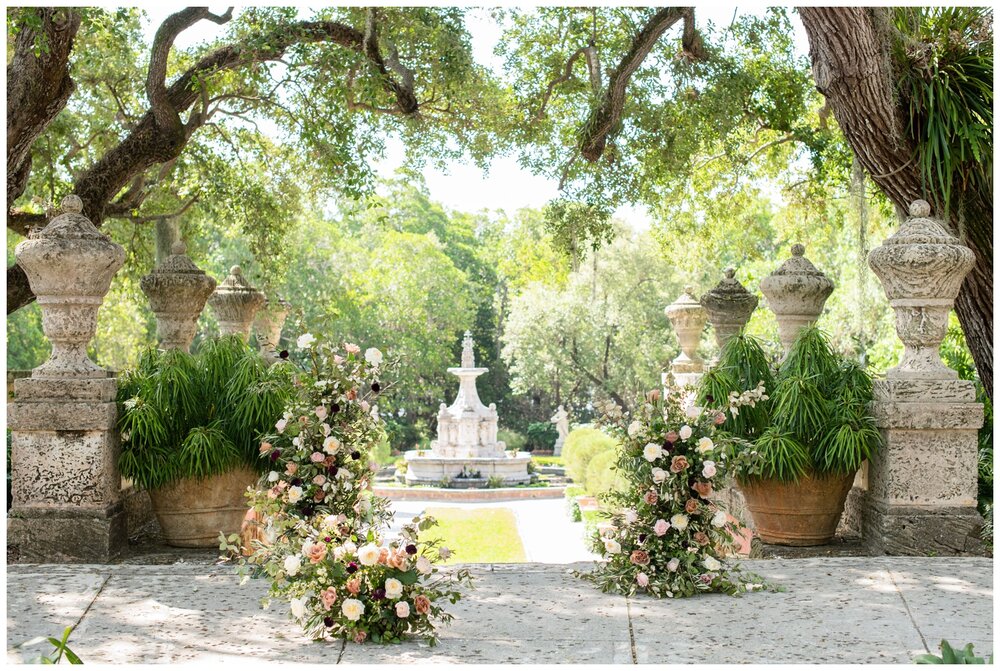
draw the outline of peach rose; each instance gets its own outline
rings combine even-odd
[[[654,402],[659,400],[662,392],[658,389],[654,389],[646,393],[646,397],[649,402]]]
[[[286,474],[290,476],[294,476],[298,470],[298,464],[294,462],[289,462],[286,466]]]
[[[696,491],[702,498],[708,498],[712,493],[713,489],[711,483],[707,482],[697,482],[692,485],[692,489]]]
[[[322,487],[326,482],[326,477],[321,474],[315,476],[312,480],[313,484]]]
[[[653,490],[648,490],[644,496],[644,502],[651,506],[656,504],[658,500],[658,494]]]
[[[679,434],[675,431],[672,430],[667,433],[665,437],[666,441],[673,443],[676,443],[679,438]]]
[[[346,589],[353,595],[357,595],[360,591],[361,581],[359,577],[354,577],[347,581],[346,585]]]
[[[673,457],[671,462],[670,469],[672,473],[678,473],[684,470],[690,465],[685,456],[679,455]]]
[[[272,444],[268,442],[262,442],[260,446],[260,454],[264,455],[268,453],[272,450]]]
[[[630,562],[636,565],[644,566],[648,565],[650,560],[648,553],[642,550],[634,550],[630,556]]]
[[[324,544],[314,543],[309,546],[306,555],[311,563],[315,564],[323,561],[327,553],[327,549]]]
[[[426,614],[429,612],[431,603],[428,597],[421,594],[414,597],[413,601],[414,601],[415,610],[420,614]]]
[[[360,352],[360,347],[355,344],[351,343],[345,343],[344,347],[347,352],[355,354]]]
[[[698,511],[699,505],[698,501],[695,499],[689,499],[685,505],[685,510],[688,514],[692,514]]]
[[[364,631],[358,631],[354,637],[354,641],[359,644],[363,643],[367,637],[367,633]]]
[[[707,534],[701,531],[697,531],[693,536],[694,541],[702,546],[709,545],[710,540]]]
[[[348,391],[345,395],[348,401],[349,400],[355,400],[357,397],[357,390],[352,388],[352,389]]]
[[[390,555],[390,551],[388,547],[380,547],[377,563],[383,565],[388,565]]]
[[[331,586],[321,592],[320,596],[325,610],[330,610],[336,601],[337,595],[335,588]]]
[[[314,495],[314,501],[318,502],[322,502],[325,499],[326,493],[321,490],[318,490]]]

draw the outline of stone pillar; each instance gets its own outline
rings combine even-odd
[[[671,362],[670,371],[676,386],[684,386],[696,384],[704,370],[704,362],[696,353],[707,318],[706,311],[694,296],[692,286],[687,286],[681,296],[670,305],[665,308],[665,312],[677,335],[682,352]],[[664,374],[664,386],[667,387],[667,375]]]
[[[230,270],[230,274],[213,292],[208,301],[219,323],[221,335],[238,334],[245,340],[249,340],[250,330],[256,313],[264,303],[265,295],[251,286],[243,276],[240,266],[234,265]]]
[[[276,351],[280,341],[282,327],[290,311],[291,305],[283,299],[279,298],[275,299],[267,298],[262,309],[257,313],[254,324],[261,355],[264,359],[272,363],[278,360]]]
[[[157,320],[157,333],[162,349],[179,349],[188,352],[197,329],[197,320],[216,285],[216,281],[198,268],[185,253],[186,247],[183,242],[176,242],[167,258],[149,274],[140,279],[140,287],[149,300]]]
[[[116,429],[116,384],[107,371],[89,359],[85,349],[95,333],[97,313],[113,277],[125,260],[125,250],[98,231],[82,213],[82,201],[74,195],[62,200],[62,212],[42,230],[17,246],[15,253],[42,310],[43,329],[53,348],[49,360],[32,371],[31,377],[16,380],[14,387],[15,400],[8,405],[8,426],[12,433],[12,506],[8,521],[8,548],[19,561],[36,562],[70,561],[105,562],[120,554],[127,542],[126,521],[121,498],[121,479],[117,466],[119,444]]]
[[[738,334],[747,323],[758,304],[758,298],[749,292],[735,277],[735,268],[728,268],[724,271],[725,277],[714,288],[701,297],[700,303],[706,311],[708,322],[713,327],[717,345],[721,349],[729,339]]]
[[[804,245],[797,244],[792,247],[792,257],[784,262],[779,268],[761,281],[760,288],[777,319],[780,337],[786,356],[801,329],[814,323],[822,313],[825,302],[833,290],[833,283],[804,256]]]
[[[865,544],[875,553],[918,555],[933,554],[977,554],[983,551],[977,535],[982,522],[977,510],[977,433],[983,422],[983,406],[975,401],[974,383],[957,379],[957,373],[942,363],[938,350],[946,331],[948,316],[963,280],[974,264],[974,255],[939,222],[930,218],[930,205],[919,200],[910,205],[910,215],[897,232],[869,254],[869,265],[879,278],[896,316],[896,330],[906,349],[900,363],[875,382],[873,410],[884,444],[869,464],[868,492],[863,517]]]

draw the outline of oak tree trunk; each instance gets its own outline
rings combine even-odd
[[[854,154],[879,188],[903,213],[914,200],[923,199],[937,205],[937,214],[942,215],[941,199],[927,192],[915,159],[915,146],[904,130],[904,113],[893,90],[893,74],[883,10],[852,7],[803,7],[798,10],[808,36],[815,84],[826,99]],[[992,400],[992,320],[993,291],[992,272],[992,204],[971,200],[949,213],[946,221],[952,230],[975,254],[975,266],[965,279],[955,304],[955,309],[984,386]]]

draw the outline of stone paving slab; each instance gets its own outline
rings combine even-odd
[[[432,648],[420,640],[389,646],[306,640],[279,605],[262,611],[259,600],[267,590],[263,580],[241,586],[229,566],[190,562],[171,565],[8,565],[7,662],[26,662],[44,648],[17,649],[15,645],[38,635],[58,635],[66,626],[78,623],[70,645],[87,663],[140,663],[222,662],[240,659],[318,663],[724,663],[833,662],[850,663],[907,662],[945,638],[958,646],[972,641],[980,655],[993,652],[992,560],[977,558],[850,558],[744,561],[745,567],[785,587],[783,592],[750,594],[737,598],[711,594],[683,600],[659,600],[643,596],[631,598],[604,594],[568,572],[590,564],[470,564],[477,587],[450,609],[456,620],[440,630],[441,644]]]

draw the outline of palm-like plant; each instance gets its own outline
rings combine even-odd
[[[763,456],[760,477],[792,482],[807,474],[849,474],[854,472],[880,445],[880,435],[868,410],[872,395],[871,376],[856,363],[849,361],[832,351],[823,333],[814,326],[801,331],[788,354],[775,373],[758,339],[742,333],[730,339],[722,349],[718,364],[703,377],[699,390],[700,404],[720,405],[733,393],[738,394],[754,388],[763,381],[769,397],[752,408],[742,407],[737,416],[728,416],[722,428],[752,446]]]
[[[135,367],[124,372],[119,379],[118,404],[122,449],[118,464],[123,476],[131,478],[137,486],[148,489],[160,487],[182,478],[216,475],[243,464],[259,471],[266,465],[259,457],[258,438],[274,426],[292,389],[293,370],[290,364],[279,363],[269,367],[258,354],[237,336],[226,336],[204,342],[196,356],[177,350],[162,351],[151,349],[143,353]]]

